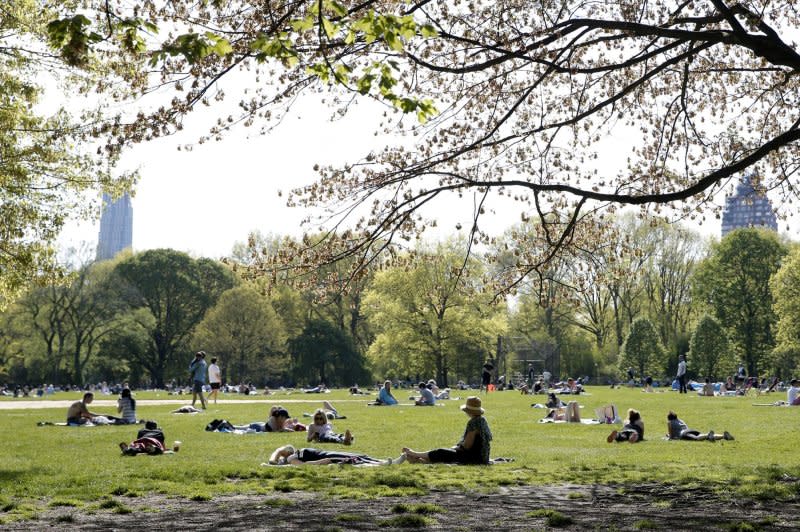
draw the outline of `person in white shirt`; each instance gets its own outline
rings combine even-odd
[[[219,390],[222,382],[221,375],[221,371],[217,363],[217,357],[211,357],[211,364],[208,369],[208,376],[211,389],[209,396],[209,400],[213,397],[215,405],[216,404]]]
[[[787,392],[787,403],[791,406],[800,406],[800,381],[797,379],[792,379],[790,382],[790,386]]]
[[[686,378],[686,373],[687,367],[686,360],[684,355],[680,355],[676,378],[677,378],[679,386],[679,393],[687,393]]]

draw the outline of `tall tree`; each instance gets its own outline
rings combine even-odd
[[[262,382],[278,372],[278,364],[268,362],[280,358],[285,351],[286,335],[283,324],[267,298],[249,286],[243,285],[231,289],[223,293],[214,307],[210,309],[198,326],[194,338],[196,343],[208,352],[223,358],[228,381],[236,383],[242,383],[251,381]]]
[[[680,354],[682,339],[688,338],[690,322],[694,315],[694,303],[692,299],[692,279],[696,268],[706,251],[706,246],[698,233],[686,228],[661,222],[649,228],[653,250],[640,273],[644,289],[644,304],[647,314],[655,324],[665,346],[672,355]],[[672,356],[669,360],[676,361],[678,356]]]
[[[174,357],[187,347],[186,342],[207,311],[214,305],[222,293],[234,286],[234,278],[230,271],[215,261],[203,258],[195,260],[184,253],[166,249],[144,251],[116,265],[115,271],[127,291],[127,301],[131,308],[146,308],[154,320],[149,331],[149,345],[146,352],[138,355],[136,361],[148,370],[155,384],[160,387],[164,385],[167,367],[177,362]]]
[[[722,241],[712,247],[710,256],[701,263],[693,280],[694,294],[699,303],[708,307],[725,330],[737,353],[745,364],[750,375],[759,375],[760,371],[765,369],[762,361],[775,345],[774,330],[776,321],[769,284],[770,278],[778,269],[787,250],[782,246],[774,232],[760,229],[738,229],[725,236]]]
[[[507,0],[336,3],[332,1],[260,2],[133,1],[123,6],[99,0],[89,0],[87,12],[95,18],[74,17],[69,9],[51,28],[54,41],[73,62],[85,61],[92,41],[108,36],[98,55],[117,41],[131,64],[149,62],[161,74],[155,81],[178,92],[163,91],[164,104],[142,113],[136,123],[109,127],[109,148],[178,130],[187,114],[223,98],[226,77],[253,76],[237,115],[224,106],[201,140],[216,138],[238,123],[262,125],[266,132],[301,92],[335,88],[330,100],[344,112],[355,98],[374,98],[417,115],[422,124],[396,117],[376,117],[376,128],[396,128],[410,136],[338,168],[321,168],[319,181],[297,193],[290,201],[300,206],[329,205],[332,212],[355,218],[351,251],[359,255],[367,245],[400,236],[413,239],[444,197],[468,197],[476,218],[509,208],[507,201],[518,201],[521,217],[537,217],[552,235],[534,268],[542,268],[555,247],[572,245],[575,232],[590,233],[598,217],[617,204],[650,205],[673,204],[679,216],[703,221],[699,210],[737,174],[753,166],[759,170],[758,188],[793,197],[800,126],[797,83],[800,61],[793,35],[800,22],[794,0],[757,3],[708,0],[675,3],[628,0],[523,3]],[[144,68],[126,73],[133,87],[145,85]],[[161,25],[164,41],[145,38]]]
[[[640,376],[651,375],[655,372],[662,372],[666,364],[664,349],[654,326],[647,318],[642,317],[636,319],[631,326],[630,332],[624,342],[620,358],[620,368],[633,367],[637,369]]]
[[[64,311],[66,326],[71,336],[71,372],[75,383],[84,383],[84,371],[103,338],[113,330],[116,315],[123,304],[110,278],[113,263],[102,262],[89,265],[79,270],[66,288],[66,294]]]
[[[730,351],[726,332],[714,318],[705,314],[698,323],[691,338],[690,349],[693,367],[697,369],[698,375],[714,379],[726,373],[730,375],[735,368],[735,363]]]
[[[800,365],[800,247],[794,245],[789,255],[782,263],[780,268],[771,279],[770,285],[774,300],[774,309],[777,316],[776,348],[772,358],[776,370],[785,378],[793,374]]]
[[[457,348],[471,344],[476,373],[481,362],[494,353],[497,336],[505,331],[505,322],[497,309],[488,304],[491,295],[481,294],[481,265],[475,260],[465,261],[456,242],[447,242],[409,257],[407,265],[391,268],[378,272],[365,298],[368,319],[377,332],[375,341],[370,347],[369,354],[377,371],[387,375],[434,374],[439,385],[448,385],[455,359],[465,355]],[[476,374],[459,376],[466,379],[477,378]]]
[[[57,283],[46,283],[42,286],[33,286],[13,304],[7,312],[12,319],[6,332],[17,331],[24,331],[32,341],[35,337],[38,351],[45,358],[48,369],[46,374],[47,380],[57,384],[68,382],[63,380],[69,376],[65,374],[64,361],[68,354],[69,344],[69,333],[66,316],[67,289],[64,285]]]
[[[319,319],[311,319],[306,324],[301,334],[289,341],[289,349],[294,361],[293,372],[295,378],[305,380],[311,384],[323,383],[328,386],[358,383],[367,380],[371,381],[371,377],[366,368],[365,358],[356,348],[351,338],[343,331],[327,321]]]

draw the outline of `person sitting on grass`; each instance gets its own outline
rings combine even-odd
[[[790,382],[790,386],[787,391],[787,402],[789,406],[800,406],[800,380],[793,378]]]
[[[120,421],[121,424],[137,424],[136,411],[136,402],[132,395],[130,388],[124,388],[121,392],[118,401],[117,411],[123,415]]]
[[[545,405],[547,408],[552,409],[564,407],[567,405],[553,392],[548,393],[548,399]]]
[[[88,410],[88,405],[92,403],[94,396],[93,392],[86,392],[81,401],[77,401],[70,405],[67,414],[67,425],[83,425],[90,422],[93,418],[101,416]]]
[[[383,385],[379,392],[378,399],[377,403],[381,405],[394,405],[398,404],[397,399],[392,395],[391,390],[391,380],[386,380]]]
[[[424,382],[420,382],[418,386],[419,387],[420,395],[419,399],[415,400],[415,406],[433,406],[436,404],[436,400],[431,390],[427,388],[427,384]]]
[[[469,417],[463,436],[457,445],[448,449],[436,449],[425,452],[418,452],[408,448],[402,448],[403,454],[410,463],[447,463],[484,465],[489,463],[492,435],[487,420],[483,417],[484,411],[481,405],[481,399],[475,396],[467,397],[465,404],[460,407]]]
[[[706,396],[711,397],[715,396],[714,384],[710,382],[710,378],[707,377],[701,390],[699,393],[700,396]]]
[[[324,409],[319,409],[314,412],[312,423],[308,425],[307,434],[307,442],[316,441],[322,443],[337,443],[347,445],[351,445],[353,437],[350,431],[346,430],[344,434],[338,434],[333,431],[333,427],[329,422]]]
[[[311,465],[351,464],[361,466],[374,466],[398,464],[406,460],[404,456],[394,460],[392,459],[382,460],[362,454],[340,451],[329,451],[312,448],[304,448],[296,449],[291,445],[286,445],[276,449],[271,455],[268,462],[261,465],[292,465],[296,466]]]
[[[723,388],[725,392],[735,392],[737,388],[736,384],[734,383],[733,378],[732,376],[728,376]]]
[[[667,414],[668,426],[668,431],[667,435],[670,440],[682,440],[699,441],[704,440],[713,442],[721,439],[730,440],[734,440],[734,438],[728,431],[724,431],[723,434],[717,434],[713,431],[704,434],[696,430],[689,429],[685,422],[679,419],[675,412],[671,411]]]
[[[607,438],[607,443],[627,441],[631,443],[635,443],[644,439],[644,424],[639,412],[633,409],[628,409],[628,417],[625,421],[622,431],[613,430]]]

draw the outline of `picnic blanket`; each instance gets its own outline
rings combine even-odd
[[[555,420],[551,418],[543,418],[539,420],[539,423],[563,423],[565,424],[570,423],[591,425],[595,425],[604,424],[600,421],[595,419],[582,419],[578,422],[572,422],[565,420]]]
[[[116,422],[115,420],[105,416],[95,416],[92,420],[82,424],[74,423],[61,422],[41,421],[37,422],[37,426],[61,426],[84,427],[89,427],[113,425],[130,425],[131,423]]]

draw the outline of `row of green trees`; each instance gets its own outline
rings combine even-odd
[[[355,259],[346,259],[310,272],[298,267],[266,272],[252,259],[251,248],[276,256],[291,248],[291,239],[253,237],[249,246],[239,245],[225,262],[193,257],[173,250],[152,250],[78,268],[65,282],[35,284],[2,315],[0,363],[5,381],[71,383],[106,380],[163,385],[172,379],[185,383],[191,352],[200,348],[221,358],[227,381],[272,384],[291,382],[347,385],[376,379],[433,376],[441,383],[477,380],[483,360],[497,355],[498,338],[516,338],[503,370],[509,373],[531,357],[542,359],[556,375],[615,376],[621,368],[634,367],[640,375],[669,376],[675,369],[678,354],[687,353],[695,376],[722,377],[743,361],[750,374],[776,373],[787,378],[798,364],[800,281],[797,272],[800,253],[766,230],[738,230],[708,248],[697,234],[675,226],[653,224],[631,217],[618,220],[610,244],[554,260],[546,276],[524,278],[511,296],[495,292],[495,281],[510,267],[518,269],[527,252],[524,226],[510,231],[496,249],[466,257],[464,241],[452,240],[395,255],[393,262],[376,263],[371,271],[353,270]]]

